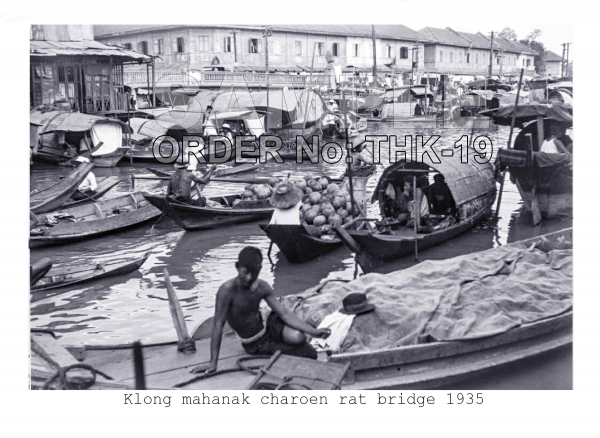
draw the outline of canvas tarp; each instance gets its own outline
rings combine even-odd
[[[571,106],[558,103],[550,104],[535,102],[524,104],[519,104],[517,108],[516,117],[516,123],[520,125],[532,120],[536,120],[538,116],[563,123],[572,125],[573,119]],[[480,114],[493,118],[496,125],[510,125],[514,110],[514,105],[507,105],[494,110],[482,111]]]
[[[561,314],[572,309],[572,261],[572,241],[559,237],[553,248],[532,248],[520,242],[473,254],[440,261],[425,261],[411,268],[387,274],[369,274],[348,283],[331,282],[298,295],[281,297],[282,303],[311,325],[317,326],[325,316],[341,309],[343,298],[351,293],[366,293],[369,302],[376,306],[375,311],[357,316],[341,348],[345,352],[360,352],[404,346],[434,341],[469,340],[500,334],[518,326]]]
[[[113,122],[100,122],[93,125],[91,129],[91,136],[94,147],[102,143],[100,147],[92,153],[92,156],[101,156],[115,152],[117,149],[123,145],[122,129],[121,124]]]

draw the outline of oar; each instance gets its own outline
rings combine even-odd
[[[182,309],[169,276],[168,270],[165,267],[164,274],[169,302],[170,311],[178,338],[178,351],[185,353],[194,353],[196,350],[194,340],[189,335],[184,318]]]

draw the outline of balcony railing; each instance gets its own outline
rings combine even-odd
[[[202,85],[230,85],[267,86],[267,73],[237,72],[205,72],[193,71],[189,75],[185,72],[156,72],[156,86],[163,87],[161,86],[181,85],[185,86]],[[302,87],[311,86],[321,86],[330,84],[330,78],[321,74],[309,75],[286,74],[280,73],[268,74],[268,85]],[[148,82],[146,72],[124,72],[124,83],[130,86],[139,87],[147,86]],[[152,79],[150,76],[150,85],[152,85]]]

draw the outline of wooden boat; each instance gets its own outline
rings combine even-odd
[[[258,169],[263,163],[257,163],[247,162],[244,163],[225,168],[217,169],[213,175],[217,178],[252,171]],[[172,175],[175,171],[168,171],[156,168],[147,168],[147,170],[154,174],[158,176],[164,177],[168,177]]]
[[[69,286],[76,284],[129,273],[139,269],[147,259],[150,253],[148,251],[143,257],[132,260],[116,261],[111,261],[91,264],[62,266],[58,265],[52,267],[49,272],[34,285],[30,288],[30,292],[41,292]]]
[[[75,205],[79,205],[95,201],[99,199],[103,196],[115,186],[120,183],[120,178],[117,176],[111,176],[102,179],[98,183],[96,189],[92,194],[88,195],[81,192],[77,190],[73,195],[70,200],[63,204],[63,208],[70,207]]]
[[[241,199],[242,195],[232,195],[210,198],[210,200],[219,204],[223,208],[208,207],[199,207],[177,201],[164,195],[159,195],[148,193],[143,193],[146,200],[176,222],[179,226],[188,231],[207,229],[221,226],[254,221],[270,217],[274,211],[268,200],[248,201],[243,201],[233,206],[234,201]]]
[[[572,343],[572,310],[561,314],[517,327],[496,335],[468,340],[435,342],[354,353],[340,353],[320,356],[318,362],[350,365],[341,386],[343,390],[390,389],[434,389],[492,372],[500,367],[556,350]],[[143,346],[145,381],[149,388],[174,388],[198,390],[240,390],[249,388],[257,377],[244,369],[253,366],[269,367],[272,360],[248,357],[240,343],[230,330],[226,330],[222,342],[217,374],[207,376],[189,373],[193,366],[207,363],[210,358],[210,330],[212,318],[200,325],[193,333],[197,350],[189,355],[178,352],[176,341]],[[133,387],[135,379],[131,345],[70,347],[65,347],[45,333],[31,333],[37,344],[32,343],[32,386],[39,389],[53,373],[50,359],[64,367],[79,360],[84,364],[109,375],[114,379],[110,381],[98,375],[90,389],[121,389]],[[541,244],[550,249],[572,247],[572,228],[510,244],[507,246]],[[40,349],[36,337],[45,337],[51,348]],[[64,360],[56,360],[57,355]]]
[[[326,234],[324,236],[320,231],[320,227],[306,224],[296,225],[281,225],[259,224],[260,228],[266,233],[272,243],[276,244],[287,260],[291,263],[301,263],[318,257],[341,246],[343,242],[338,236]],[[359,203],[363,198],[370,175],[365,177],[353,177],[353,186],[355,198]],[[362,223],[357,220],[344,225],[344,229],[355,229]]]
[[[97,167],[113,167],[124,155],[126,150],[123,146],[122,132],[130,132],[129,127],[124,123],[116,119],[61,110],[52,106],[44,106],[30,111],[30,143],[33,159],[59,164],[75,159],[83,146],[87,156],[91,154],[91,159]],[[117,131],[119,135],[114,135]],[[112,128],[113,132],[109,132]]]
[[[385,226],[383,230],[344,230],[338,227],[336,230],[346,245],[356,253],[358,262],[365,273],[386,262],[412,254],[416,251],[437,245],[470,229],[489,214],[496,195],[496,183],[493,169],[490,163],[479,164],[475,159],[477,154],[473,148],[463,148],[461,154],[455,153],[451,156],[445,156],[439,148],[434,148],[437,157],[424,154],[420,163],[401,160],[386,168],[381,177],[373,195],[372,202],[379,201],[381,216],[385,219],[390,198],[385,193],[389,184],[395,187],[395,191],[400,189],[407,178],[411,183],[419,177],[437,172],[443,175],[456,207],[454,222],[446,227],[428,229],[409,227],[395,229]],[[448,224],[453,221],[448,218]],[[394,224],[393,217],[390,224]]]
[[[159,216],[161,212],[146,201],[141,192],[134,192],[114,198],[87,204],[75,206],[51,213],[46,218],[54,218],[58,223],[52,226],[46,224],[40,225],[30,231],[30,247],[48,246],[84,240],[105,234],[117,232],[143,223]]]
[[[336,236],[321,236],[319,231],[320,227],[316,227],[312,225],[279,225],[259,224],[260,227],[271,241],[276,244],[287,260],[291,263],[301,263],[318,257],[341,246],[344,243]]]
[[[515,113],[516,125],[523,127],[516,137],[512,149],[499,149],[495,164],[499,171],[508,168],[512,182],[516,184],[525,206],[531,212],[534,225],[538,224],[542,219],[572,214],[573,200],[572,156],[565,153],[551,153],[539,152],[541,146],[551,124],[557,124],[565,131],[573,125],[572,107],[558,102],[547,104],[533,102],[518,105]],[[509,105],[496,110],[486,111],[480,113],[489,117],[493,117],[494,123],[501,125],[510,125],[515,105]]]
[[[30,193],[30,210],[34,213],[45,213],[54,210],[58,208],[70,199],[84,179],[94,166],[92,163],[82,163],[66,177],[61,180],[57,183],[41,190],[35,190]]]

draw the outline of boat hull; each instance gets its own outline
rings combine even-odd
[[[146,253],[143,257],[132,261],[125,261],[107,264],[93,267],[85,266],[80,269],[69,267],[54,267],[37,283],[31,287],[30,292],[40,292],[62,288],[73,285],[119,275],[123,275],[138,270],[147,259],[150,253]],[[63,281],[54,281],[53,278],[64,277]]]
[[[84,214],[88,217],[96,212],[110,212],[117,208],[127,207],[133,204],[137,206],[133,210],[104,217],[97,217],[78,222],[66,222],[44,229],[45,235],[30,235],[29,248],[57,245],[81,241],[100,236],[117,232],[140,225],[161,215],[161,211],[147,203],[139,192],[134,193],[103,201],[73,207],[61,210],[60,212],[72,214],[76,219]]]
[[[70,199],[77,190],[78,187],[94,166],[92,163],[82,163],[65,178],[58,183],[52,186],[34,193],[30,195],[30,210],[36,214],[49,212],[58,208]]]
[[[343,242],[337,237],[331,240],[325,240],[310,234],[306,226],[300,225],[274,225],[260,224],[261,229],[263,230],[272,242],[276,244],[287,260],[291,263],[301,263],[318,257],[343,245]]]
[[[187,231],[191,231],[215,228],[228,225],[256,221],[270,217],[273,212],[273,208],[221,208],[199,207],[169,200],[163,195],[154,195],[146,193],[144,195],[151,204],[176,222],[179,226]]]

